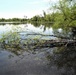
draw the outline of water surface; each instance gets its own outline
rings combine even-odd
[[[76,58],[75,60],[76,56],[76,47],[72,46],[73,47],[65,47],[67,46],[61,47],[54,47],[52,48],[48,47],[42,48],[38,48],[34,49],[33,47],[31,50],[31,47],[25,48],[20,48],[16,46],[15,48],[9,48],[11,47],[5,48],[0,47],[0,74],[3,75],[76,75]],[[20,34],[20,39],[25,40],[31,39],[32,41],[35,37],[36,38],[43,40],[57,40],[60,38],[56,37],[57,35],[59,36],[68,37],[72,38],[72,34],[69,30],[69,32],[65,31],[61,28],[57,29],[53,29],[51,26],[50,28],[46,27],[45,31],[44,29],[45,25],[41,25],[37,27],[33,25],[29,24],[22,24],[16,25],[10,24],[12,25],[7,24],[5,25],[0,25],[0,38],[2,38],[2,34],[6,33],[7,32],[14,31],[18,32],[19,36]],[[51,36],[54,35],[55,35],[55,36]]]

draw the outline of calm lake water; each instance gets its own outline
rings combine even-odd
[[[15,47],[17,48],[4,48],[0,47],[0,75],[76,75],[76,47],[74,46],[69,47],[63,46],[65,47],[55,47],[51,48],[47,47],[43,48],[31,49],[30,47],[23,49]],[[3,34],[7,34],[7,36],[9,31],[11,34],[11,30],[12,32],[16,32],[20,35],[20,39],[22,39],[24,41],[29,39],[31,40],[35,39],[44,40],[57,40],[61,39],[58,37],[66,37],[70,39],[71,39],[75,36],[73,36],[71,30],[70,32],[70,28],[69,31],[66,31],[61,28],[55,29],[51,27],[50,28],[48,27],[44,28],[46,27],[43,25],[41,25],[37,27],[31,24],[22,24],[16,25],[10,24],[12,25],[7,24],[3,25],[0,25],[0,37],[1,39]]]

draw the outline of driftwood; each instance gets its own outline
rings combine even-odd
[[[43,43],[37,44],[39,45],[36,44],[35,48],[40,48],[49,47],[52,48],[50,47],[55,47],[68,46],[76,46],[76,40],[66,41],[68,40],[64,41],[60,41],[52,40],[48,40]]]
[[[55,47],[68,46],[66,47],[70,46],[68,47],[72,46],[76,46],[76,40],[67,40],[63,41],[53,40],[44,40],[44,42],[40,41],[42,42],[37,41],[39,42],[26,44],[22,45],[25,46],[23,47],[28,46],[28,48],[32,48],[33,46],[34,49],[43,48],[49,47],[50,48]]]
[[[76,45],[76,41],[75,40],[67,41],[68,40],[63,41],[59,41],[53,40],[55,41],[48,40],[50,41],[45,41],[43,45],[42,46],[52,47],[56,47],[65,45],[68,46],[72,46]]]
[[[49,47],[50,48],[55,47],[68,46],[76,46],[76,40],[68,40],[64,39],[66,40],[46,40],[38,41],[38,40],[35,42],[31,42],[30,44],[30,40],[28,43],[24,44],[24,43],[15,44],[17,43],[11,44],[9,44],[3,43],[3,46],[7,46],[6,45],[10,47],[16,47],[20,46],[20,48],[25,48],[25,47],[37,49],[38,48],[44,48]],[[1,46],[2,46],[2,45],[1,44]]]

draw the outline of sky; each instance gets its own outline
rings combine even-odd
[[[51,4],[57,1],[58,0],[0,0],[0,18],[14,18],[15,17],[20,18],[24,18],[24,16],[27,16],[27,18],[30,18],[36,15],[42,15],[43,11],[43,10],[48,12],[48,10],[50,7],[50,1],[51,3]]]

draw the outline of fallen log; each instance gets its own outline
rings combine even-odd
[[[54,47],[68,46],[76,46],[76,40],[41,40],[43,41],[30,42],[29,40],[29,42],[25,44],[26,43],[22,43],[16,44],[17,43],[10,44],[6,44],[4,43],[0,46],[4,46],[3,47],[7,45],[7,46],[11,47],[15,47],[20,46],[20,48],[26,48],[24,47],[32,48],[33,47],[34,49],[41,48],[51,47],[49,48]]]
[[[23,47],[28,46],[28,48],[38,49],[39,48],[44,48],[49,47],[50,48],[55,47],[68,46],[66,47],[72,46],[76,46],[76,41],[74,40],[68,40],[70,41],[66,40],[64,41],[52,40],[45,40],[43,41],[32,43],[22,45],[25,46]]]
[[[76,41],[75,40],[73,41],[74,40],[70,41],[57,41],[53,40],[55,41],[48,40],[50,41],[45,41],[45,42],[41,44],[36,46],[37,47],[55,47],[68,46],[76,46]]]

